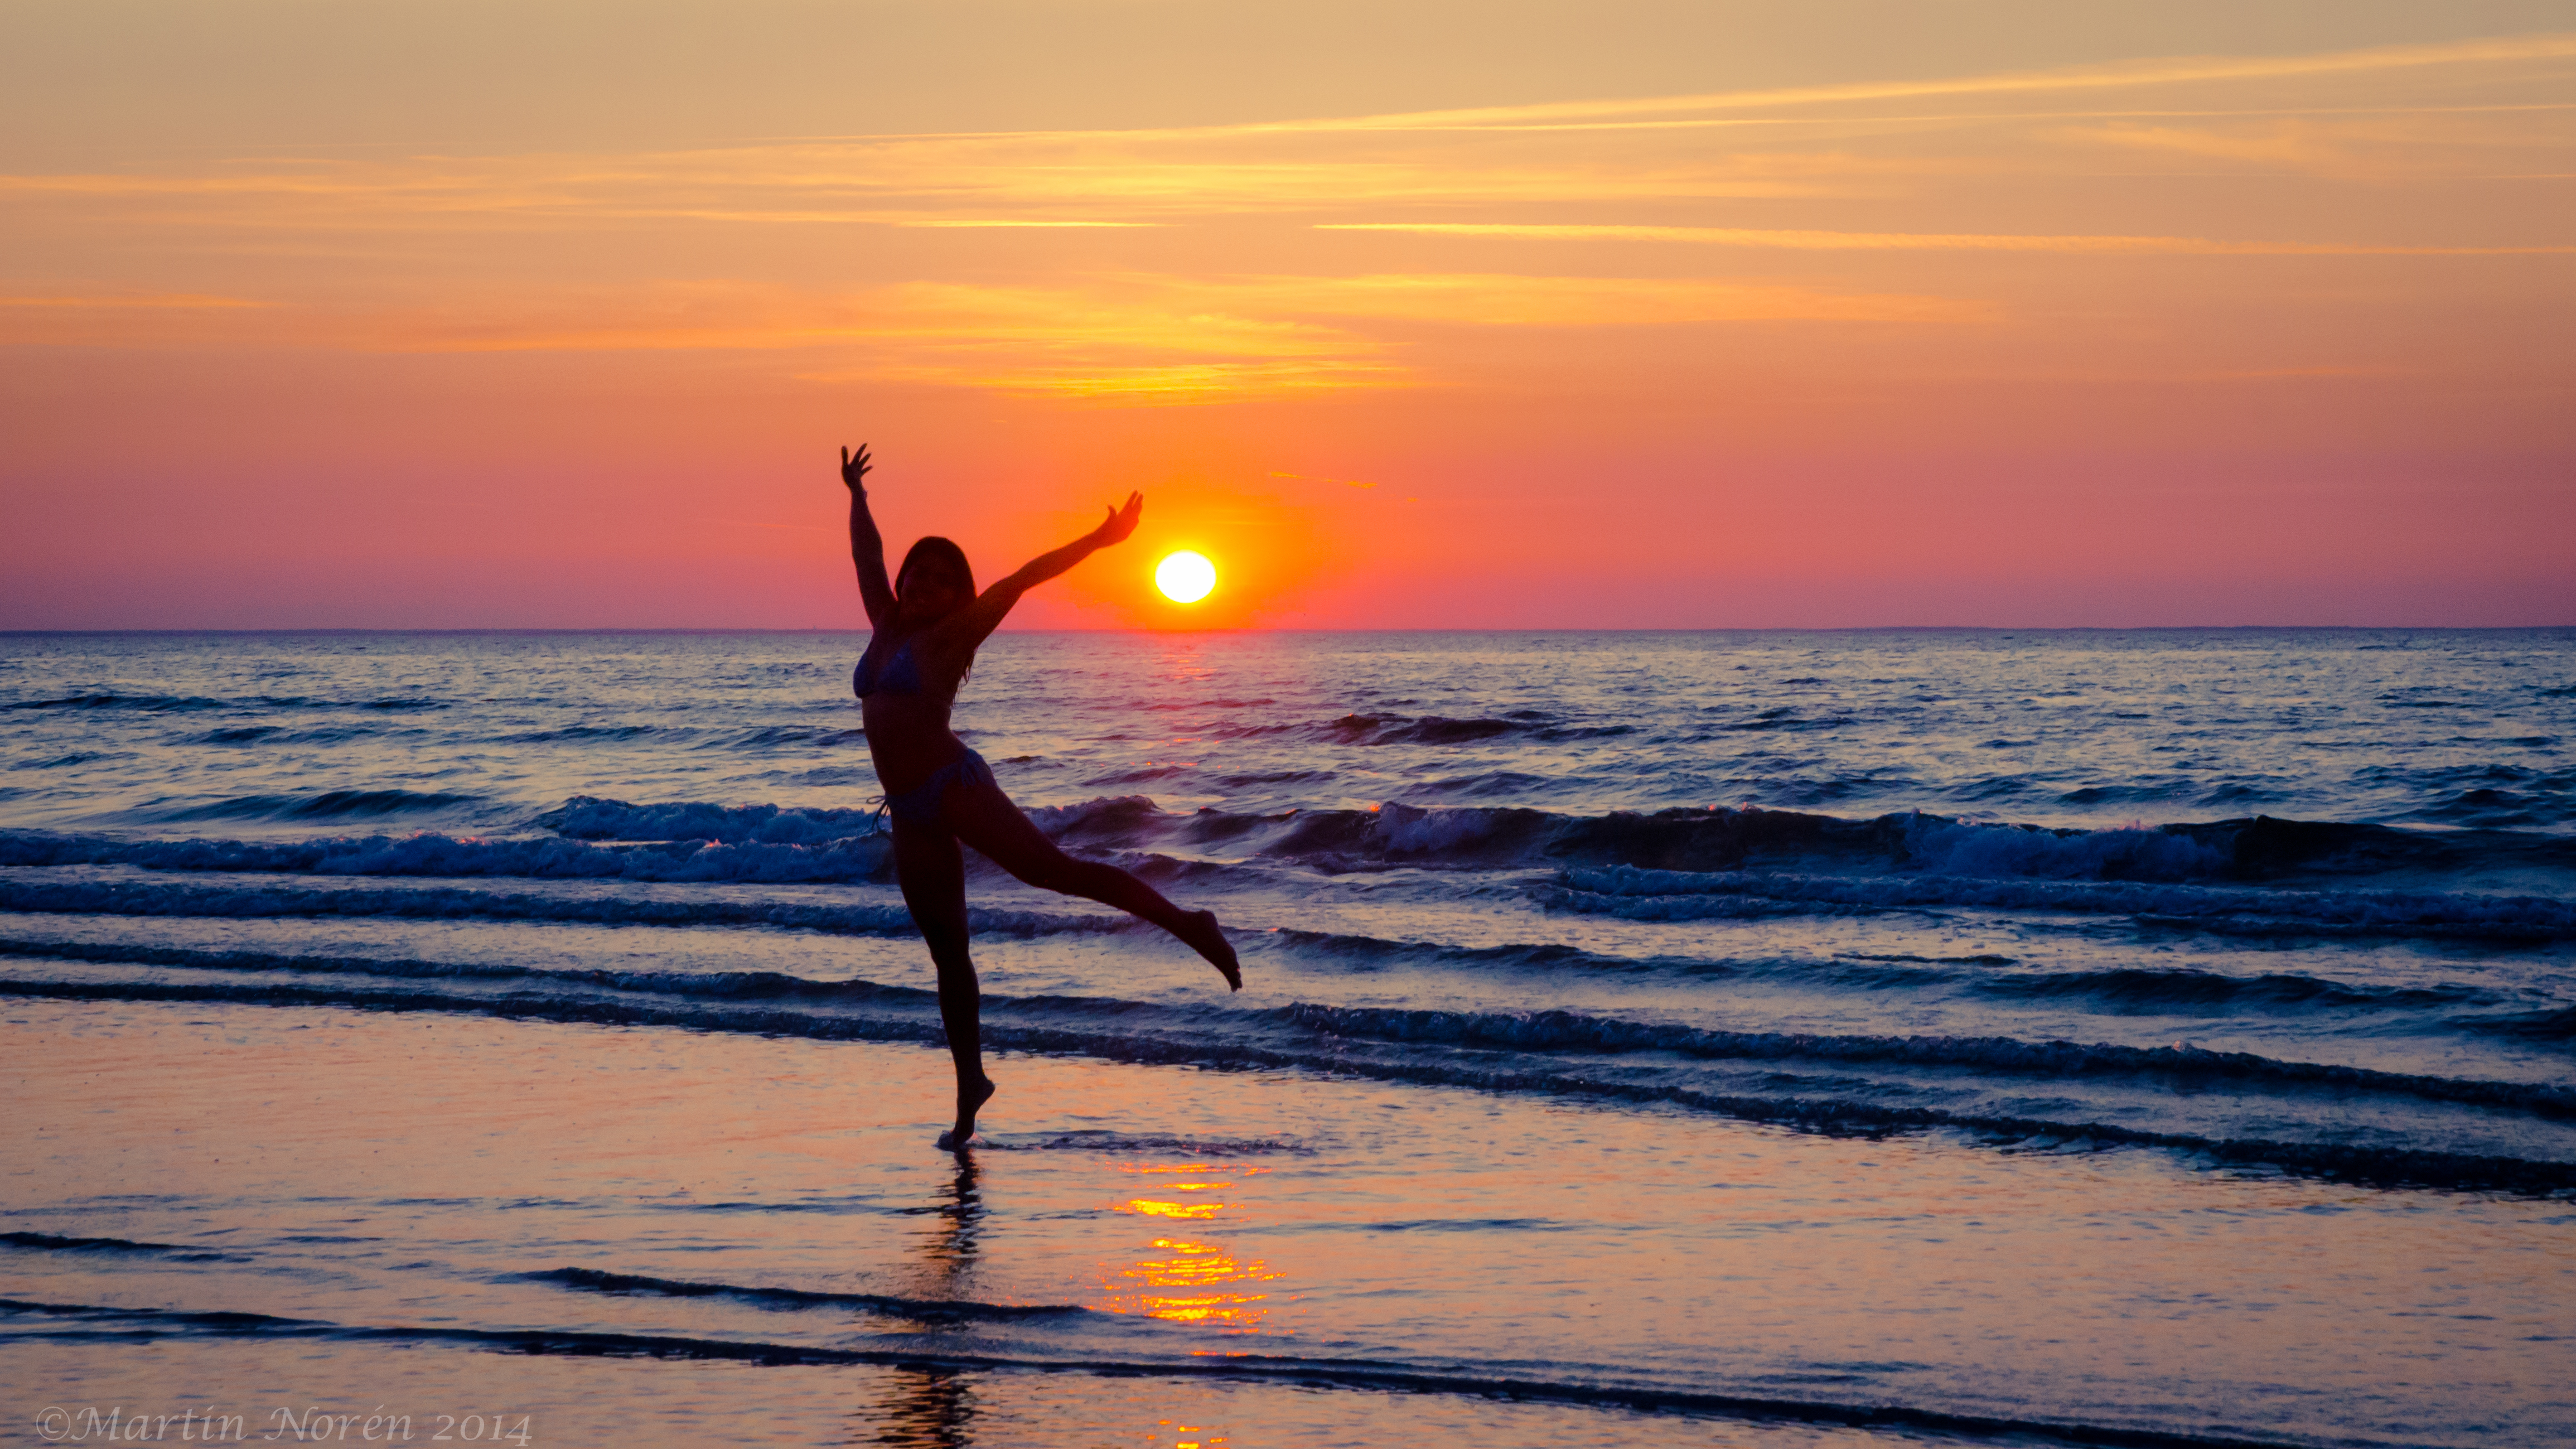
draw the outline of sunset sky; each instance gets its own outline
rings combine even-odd
[[[2576,623],[2576,26],[2563,3],[1175,3],[1147,0],[896,3],[13,3],[0,11],[0,627],[809,627],[860,623],[842,539],[836,448],[867,441],[890,546],[949,532],[990,579],[1089,525],[1131,487],[1147,498],[1139,538],[1029,599],[1017,624],[1407,627]],[[1152,563],[1177,546],[1217,560],[1219,591],[1193,609],[1150,602]]]

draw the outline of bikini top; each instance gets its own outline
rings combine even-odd
[[[912,639],[908,638],[891,649],[883,669],[876,668],[876,651],[873,645],[864,653],[854,670],[853,682],[854,693],[862,699],[876,694],[921,696],[925,691],[918,662],[912,651]]]

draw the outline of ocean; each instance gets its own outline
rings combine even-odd
[[[957,726],[1047,834],[1221,916],[1244,960],[1241,994],[1153,928],[971,865],[969,894],[996,1097],[968,1156],[935,1151],[951,1090],[927,957],[893,886],[850,676],[864,633],[0,635],[0,979],[9,1082],[0,1241],[0,1443],[196,1437],[385,1442],[1126,1445],[2554,1444],[2576,1426],[2576,630],[1891,631],[1887,632],[1001,634],[962,691]]]

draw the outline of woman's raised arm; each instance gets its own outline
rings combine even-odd
[[[849,531],[852,555],[863,602],[872,627],[882,628],[893,619],[897,599],[886,571],[881,537],[868,506],[863,480],[871,465],[866,446],[862,444],[854,457],[847,447],[842,448],[842,477],[850,495]]]
[[[1134,532],[1141,514],[1141,494],[1132,492],[1123,507],[1110,507],[1102,525],[1072,542],[1032,560],[1010,576],[991,585],[970,604],[937,627],[948,641],[971,650],[988,637],[1027,590],[1067,571],[1095,551],[1124,541]]]

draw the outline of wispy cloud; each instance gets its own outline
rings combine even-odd
[[[1411,385],[1417,379],[1405,369],[1385,364],[1330,359],[1311,361],[1104,366],[1073,363],[1020,367],[925,363],[894,363],[872,368],[803,374],[808,380],[918,382],[1013,393],[1135,405],[1189,405],[1269,396]]]
[[[1493,329],[1604,329],[1788,323],[1892,340],[2054,311],[1999,267],[1978,271],[1975,297],[1923,256],[2419,258],[2426,279],[2470,273],[2440,258],[2569,255],[2576,247],[2533,220],[2530,186],[2481,178],[2562,175],[2576,109],[2553,98],[2576,72],[2576,34],[2303,55],[2168,59],[2043,71],[1197,127],[810,138],[653,153],[242,159],[152,174],[0,176],[17,298],[0,298],[0,335],[13,342],[314,347],[386,352],[774,353],[783,375],[894,379],[1078,398],[1159,402],[1435,384],[1474,375]],[[2269,168],[2345,189],[2332,204],[2285,205],[2243,222],[2245,173]],[[2443,183],[2441,210],[2403,188],[2426,177]],[[1447,240],[1451,247],[1372,244],[1370,234]],[[50,263],[21,261],[23,236],[54,249]],[[1511,242],[1574,243],[1535,261]],[[327,247],[331,269],[290,262]],[[2146,306],[2106,289],[2102,307]]]
[[[1023,228],[1100,228],[1123,229],[1153,226],[1157,223],[1126,221],[1074,220],[1010,219],[904,219],[894,224],[911,227],[940,229]]]
[[[1960,322],[1986,316],[1991,309],[1982,303],[1939,297],[1746,284],[1710,279],[1565,277],[1465,273],[1233,279],[1177,283],[1177,291],[1233,306],[1321,317],[1372,318],[1468,325],[1586,327],[1667,325],[1704,322],[1816,320],[1895,322]]]
[[[597,352],[602,353],[766,352],[780,354],[794,376],[938,383],[1011,392],[1139,402],[1204,401],[1219,397],[1421,385],[1433,376],[1412,357],[1430,329],[1620,328],[1737,323],[1961,324],[1992,315],[1985,303],[1917,295],[1744,284],[1720,280],[1539,276],[1497,273],[1171,277],[1139,272],[1015,286],[920,282],[830,294],[734,283],[676,284],[520,298],[451,299],[437,306],[259,308],[244,324],[214,332],[179,320],[187,313],[249,306],[231,299],[161,299],[161,325],[148,304],[102,334],[94,317],[19,341],[60,341],[104,334],[135,344],[306,347],[397,353]]]
[[[1692,203],[1885,195],[1947,175],[2028,169],[1998,138],[1958,139],[1938,154],[1894,138],[1949,135],[1972,123],[2020,122],[2027,137],[2262,164],[2353,170],[2353,153],[2425,143],[2432,117],[2486,129],[2433,135],[2439,146],[2558,144],[2567,104],[2548,94],[2392,97],[2373,87],[2392,72],[2441,70],[2554,87],[2576,79],[2576,33],[2290,56],[2165,59],[2029,72],[1187,127],[802,138],[694,151],[347,159],[265,158],[188,172],[0,176],[0,206],[140,207],[165,224],[371,229],[407,225],[550,227],[651,222],[1050,230],[1133,228],[1197,217],[1411,205]],[[2403,127],[2369,132],[2257,124],[2262,117],[2406,117]],[[1708,125],[1773,127],[1734,150],[1656,128]],[[2000,107],[1888,110],[1883,102],[1929,100],[2010,102]],[[2070,108],[2069,100],[2132,91],[2127,108]],[[2291,80],[2336,81],[2332,93],[2279,95]]]
[[[354,320],[355,337],[374,349],[392,351],[595,351],[871,349],[881,353],[976,352],[1025,366],[1036,356],[1065,356],[1069,348],[1089,362],[1316,359],[1365,351],[1367,344],[1338,330],[1298,319],[1216,309],[1212,293],[1194,292],[1184,301],[1147,280],[1078,286],[986,286],[922,282],[843,293],[805,294],[782,288],[729,284],[676,285],[557,298],[543,308],[497,302],[480,309],[390,310]]]
[[[1066,285],[1013,287],[918,283],[841,296],[798,296],[770,289],[717,286],[660,289],[657,295],[590,297],[531,312],[497,310],[479,319],[459,319],[456,309],[378,314],[363,325],[371,345],[387,350],[436,351],[747,349],[792,350],[860,344],[982,352],[1047,353],[1085,364],[1157,368],[1243,362],[1349,363],[1382,353],[1387,343],[1356,324],[1390,322],[1499,327],[1616,327],[1739,321],[1959,322],[1987,315],[1984,305],[1943,298],[1694,280],[1463,274],[1328,276],[1165,277],[1139,274]]]
[[[1896,164],[1827,156],[1701,158],[1586,156],[1547,163],[1504,157],[1344,155],[1275,160],[1173,153],[1173,147],[982,138],[972,143],[941,141],[672,153],[618,158],[613,166],[555,157],[345,162],[319,168],[210,178],[186,175],[0,175],[0,200],[18,205],[135,208],[164,224],[378,230],[391,226],[542,228],[647,222],[713,222],[746,225],[867,225],[961,229],[1134,229],[1192,217],[1379,204],[1787,199],[1834,195],[1854,173],[1889,175]]]
[[[198,311],[250,308],[268,305],[251,299],[203,294],[140,293],[134,294],[62,295],[0,295],[0,309],[113,311],[142,310]]]
[[[2576,33],[2547,33],[2425,45],[2403,45],[2276,57],[2203,57],[2149,60],[1953,78],[1880,81],[1665,96],[1454,109],[1244,126],[1242,130],[1343,129],[1409,130],[1540,126],[1699,111],[1789,108],[1942,96],[1992,96],[2360,74],[2434,67],[2576,60]]]
[[[140,291],[92,294],[51,293],[0,295],[0,346],[129,346],[216,341],[240,335],[243,323],[267,311],[265,304],[252,299],[210,294]]]
[[[1602,224],[1354,222],[1317,224],[1317,230],[1377,232],[1541,240],[1613,240],[1683,243],[1726,247],[1837,251],[1984,251],[2103,254],[2326,256],[2480,256],[2576,254],[2576,246],[2453,247],[2313,242],[2232,241],[2178,236],[2055,235],[1900,233]]]

